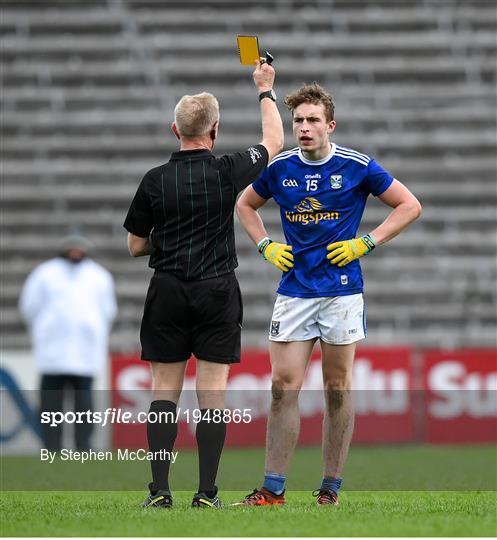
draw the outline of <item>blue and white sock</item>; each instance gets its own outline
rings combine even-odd
[[[340,488],[342,484],[342,478],[324,477],[320,488],[321,491],[332,491],[337,495],[338,495]]]
[[[276,473],[267,472],[265,473],[263,487],[270,491],[276,495],[280,495],[284,492],[285,488],[285,484],[286,478],[284,475],[280,475]]]

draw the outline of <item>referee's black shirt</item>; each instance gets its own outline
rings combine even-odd
[[[138,188],[127,215],[124,226],[128,232],[143,238],[151,237],[153,249],[149,262],[151,268],[173,273],[183,280],[200,280],[219,276],[230,272],[238,266],[235,249],[233,213],[237,194],[261,175],[268,162],[268,153],[264,145],[257,145],[242,152],[216,158],[209,150],[190,150],[174,152],[169,162],[147,172]]]

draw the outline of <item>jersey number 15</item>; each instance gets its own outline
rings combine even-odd
[[[317,179],[308,180],[306,182],[306,187],[307,191],[316,191],[317,189]]]

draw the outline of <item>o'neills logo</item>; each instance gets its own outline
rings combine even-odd
[[[285,216],[288,221],[294,223],[301,223],[305,225],[309,223],[313,223],[317,224],[321,221],[335,220],[339,219],[339,213],[334,211],[331,212],[327,211],[323,211],[323,206],[315,197],[305,197],[300,203],[295,206],[296,212],[285,211]]]

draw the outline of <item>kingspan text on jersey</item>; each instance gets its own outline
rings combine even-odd
[[[285,214],[286,219],[290,222],[295,223],[297,222],[306,225],[310,223],[318,224],[320,221],[337,220],[340,218],[339,212],[290,212],[286,211]]]

